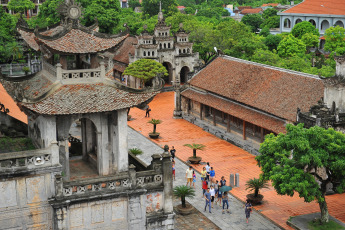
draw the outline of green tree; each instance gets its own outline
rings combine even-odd
[[[301,39],[304,34],[309,33],[313,34],[317,36],[319,36],[319,32],[311,23],[307,21],[304,21],[299,23],[294,26],[291,32],[294,37]]]
[[[10,49],[8,49],[8,44],[15,42],[15,37],[14,39],[15,33],[15,29],[17,21],[17,18],[14,16],[5,12],[3,8],[0,7],[0,64],[1,62],[5,63],[9,61],[12,55]]]
[[[311,33],[306,33],[302,36],[301,40],[303,41],[307,48],[316,47],[318,46],[319,42],[319,38],[318,36]]]
[[[157,76],[163,75],[168,77],[168,73],[166,69],[163,65],[156,61],[151,59],[140,59],[130,64],[125,70],[123,74],[124,75],[129,75],[140,79],[145,83],[149,80]]]
[[[246,190],[253,191],[254,189],[254,197],[258,197],[259,193],[259,190],[264,188],[268,188],[268,184],[267,181],[261,178],[258,179],[256,178],[252,179],[250,179],[246,182],[245,187],[246,185]]]
[[[324,49],[328,51],[335,52],[337,52],[338,55],[342,55],[344,53],[341,51],[344,47],[345,49],[345,41],[344,43],[345,37],[345,29],[339,26],[335,26],[337,27],[331,27],[326,30],[324,35],[326,43]],[[338,49],[338,53],[337,51]]]
[[[265,19],[263,23],[259,26],[262,28],[266,27],[271,28],[279,28],[280,26],[280,17],[278,16],[272,16],[272,17]]]
[[[265,38],[264,43],[268,48],[268,49],[272,51],[273,49],[277,50],[277,48],[282,39],[282,37],[278,35],[273,35],[271,34],[269,35]]]
[[[134,10],[136,7],[140,7],[141,5],[139,1],[137,0],[130,0],[132,1],[128,1],[130,2],[128,3],[130,8]],[[123,9],[125,9],[124,7]]]
[[[40,6],[40,9],[39,13],[37,17],[32,17],[28,22],[31,28],[36,28],[34,27],[38,26],[42,28],[45,27],[50,26],[59,22],[60,20],[60,16],[58,10],[57,10],[60,5],[65,1],[63,0],[47,0]]]
[[[143,13],[145,15],[149,15],[149,17],[151,17],[155,15],[158,15],[159,11],[160,1],[158,0],[144,0],[142,1]],[[164,14],[164,16],[169,16],[177,12],[177,4],[176,0],[161,0],[162,11]]]
[[[251,28],[252,32],[257,32],[260,27],[260,26],[263,22],[262,16],[259,14],[246,14],[248,15],[244,15],[241,21],[242,22],[246,25],[247,25]]]
[[[266,20],[272,17],[277,16],[278,10],[277,10],[274,8],[268,8],[265,10],[264,11],[262,15],[262,17]]]
[[[157,132],[156,131],[156,127],[157,125],[162,123],[162,121],[158,119],[152,119],[149,121],[147,122],[153,125],[153,130],[152,134],[156,134]]]
[[[295,125],[287,124],[287,134],[278,134],[278,136],[270,134],[265,137],[265,141],[261,144],[260,151],[261,155],[256,157],[259,166],[261,167],[263,179],[271,180],[274,188],[279,195],[286,195],[293,196],[296,191],[306,202],[318,201],[321,212],[321,222],[329,222],[329,215],[325,197],[327,184],[331,182],[335,187],[336,191],[340,193],[344,192],[345,186],[345,135],[332,129],[326,129],[316,126],[309,129],[304,128],[302,124]]]
[[[28,10],[36,8],[35,7],[35,5],[32,1],[28,0],[11,0],[10,2],[9,0],[8,6],[9,10],[11,10],[17,13],[23,13]]]
[[[202,144],[197,144],[194,143],[190,144],[184,144],[183,146],[191,148],[193,151],[193,158],[196,158],[196,154],[197,150],[199,150],[203,151],[206,146]]]
[[[278,53],[281,57],[291,57],[297,55],[302,55],[304,54],[306,50],[306,46],[303,41],[302,41],[290,34],[282,40],[279,44],[277,49]]]
[[[257,62],[269,65],[275,66],[279,66],[280,59],[281,59],[274,49],[274,52],[273,52],[269,50],[257,49],[254,53],[252,57],[251,56],[251,61]]]
[[[264,27],[260,32],[259,35],[266,37],[269,35],[270,35],[270,31],[268,27]]]
[[[82,22],[87,26],[92,25],[95,21],[96,17],[99,23],[100,32],[107,33],[112,33],[113,29],[117,26],[120,20],[119,15],[120,9],[120,2],[117,0],[92,0],[91,2],[88,0],[80,0],[80,1],[85,9]]]

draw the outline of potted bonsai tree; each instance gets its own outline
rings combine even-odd
[[[188,158],[188,159],[191,163],[192,164],[198,164],[202,159],[201,157],[197,157],[196,155],[196,151],[199,150],[201,150],[202,151],[206,146],[202,144],[197,144],[194,143],[190,144],[185,144],[184,146],[191,148],[193,151],[193,156]]]
[[[153,132],[149,133],[150,138],[154,139],[158,138],[160,133],[156,132],[156,127],[157,125],[162,123],[162,121],[158,119],[150,119],[152,120],[148,121],[148,123],[153,124]]]
[[[253,191],[255,192],[247,195],[247,199],[248,199],[251,201],[252,205],[260,204],[264,196],[260,194],[259,195],[259,190],[263,188],[268,188],[268,184],[266,180],[263,180],[261,177],[260,179],[254,178],[255,179],[251,179],[246,182],[246,190]]]
[[[181,199],[181,205],[179,205],[176,207],[180,214],[185,215],[190,214],[193,209],[193,206],[190,204],[186,204],[186,197],[194,197],[195,195],[195,190],[185,185],[180,185],[182,186],[176,186],[173,190],[173,192],[174,196]]]

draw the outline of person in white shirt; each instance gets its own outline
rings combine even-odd
[[[205,168],[206,168],[206,180],[209,181],[209,175],[211,168],[209,162],[207,162],[207,164]]]
[[[191,188],[192,187],[193,177],[193,173],[192,166],[189,166],[189,169],[186,170],[186,174],[187,184],[186,183],[187,187],[189,183]]]
[[[215,190],[212,184],[210,187],[210,191],[209,191],[211,195],[211,205],[213,209],[213,205],[215,196]]]

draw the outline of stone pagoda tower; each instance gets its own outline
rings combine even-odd
[[[171,37],[170,32],[171,26],[166,24],[161,8],[158,17],[158,21],[155,27],[153,35],[149,34],[146,25],[140,36],[137,36],[138,43],[135,47],[135,55],[128,58],[130,63],[143,58],[153,59],[164,65],[168,69],[169,76],[164,79],[166,84],[172,84],[172,82],[186,83],[188,79],[188,75],[190,72],[194,72],[194,69],[200,66],[199,53],[193,53],[192,46],[194,44],[189,42],[189,34],[183,30],[183,25],[180,23],[180,29]],[[130,80],[130,85],[134,87],[135,78]]]
[[[17,26],[18,31],[30,48],[42,53],[44,59],[42,71],[34,74],[15,78],[0,76],[0,82],[28,117],[28,133],[38,149],[31,151],[0,154],[0,225],[5,228],[80,229],[173,229],[172,188],[171,162],[169,153],[152,155],[152,165],[144,165],[134,156],[128,154],[127,143],[127,109],[136,106],[144,106],[162,89],[162,84],[140,90],[127,87],[108,77],[113,71],[112,61],[102,59],[112,53],[129,34],[108,35],[97,32],[98,24],[88,27],[80,25],[81,7],[72,0],[68,0],[60,8],[62,19],[60,23],[49,28],[30,30],[22,20]],[[81,147],[75,153],[69,152],[76,143]]]

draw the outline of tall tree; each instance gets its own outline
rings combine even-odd
[[[33,9],[35,8],[35,4],[32,1],[28,0],[10,0],[8,4],[8,8],[16,13],[23,13],[28,10]]]
[[[28,22],[29,26],[33,28],[37,26],[41,27],[45,27],[50,26],[59,22],[60,20],[60,16],[58,10],[57,10],[60,5],[65,1],[63,0],[47,0],[40,6],[40,10],[38,16],[36,17],[31,18]]]
[[[257,32],[260,27],[260,26],[263,22],[262,16],[259,14],[246,14],[248,15],[244,15],[241,21],[242,22],[246,25],[247,25],[251,28],[252,32]]]
[[[326,129],[316,126],[309,129],[304,128],[302,124],[295,125],[288,124],[286,128],[288,133],[276,136],[272,134],[266,136],[265,140],[260,147],[260,155],[255,158],[261,168],[263,178],[267,180],[271,180],[274,188],[279,195],[286,195],[293,196],[296,191],[306,202],[318,201],[321,212],[321,222],[329,222],[329,215],[325,196],[328,183],[333,183],[337,192],[342,193],[345,188],[345,135],[332,129]]]
[[[142,1],[143,13],[145,15],[149,15],[150,17],[156,15],[158,15],[159,11],[160,3],[161,1],[162,12],[163,12],[165,16],[169,16],[176,12],[177,12],[177,4],[176,0],[144,0]]]
[[[297,38],[296,38],[290,34],[281,41],[278,46],[277,51],[278,49],[278,54],[282,57],[289,57],[297,55],[302,55],[304,54],[306,50],[306,46],[303,41],[302,41]]]
[[[340,55],[344,54],[341,50],[345,48],[345,41],[344,43],[345,37],[345,29],[339,26],[335,26],[337,27],[331,27],[326,30],[324,36],[326,41],[324,49],[328,51],[335,52],[337,52],[338,55]]]

